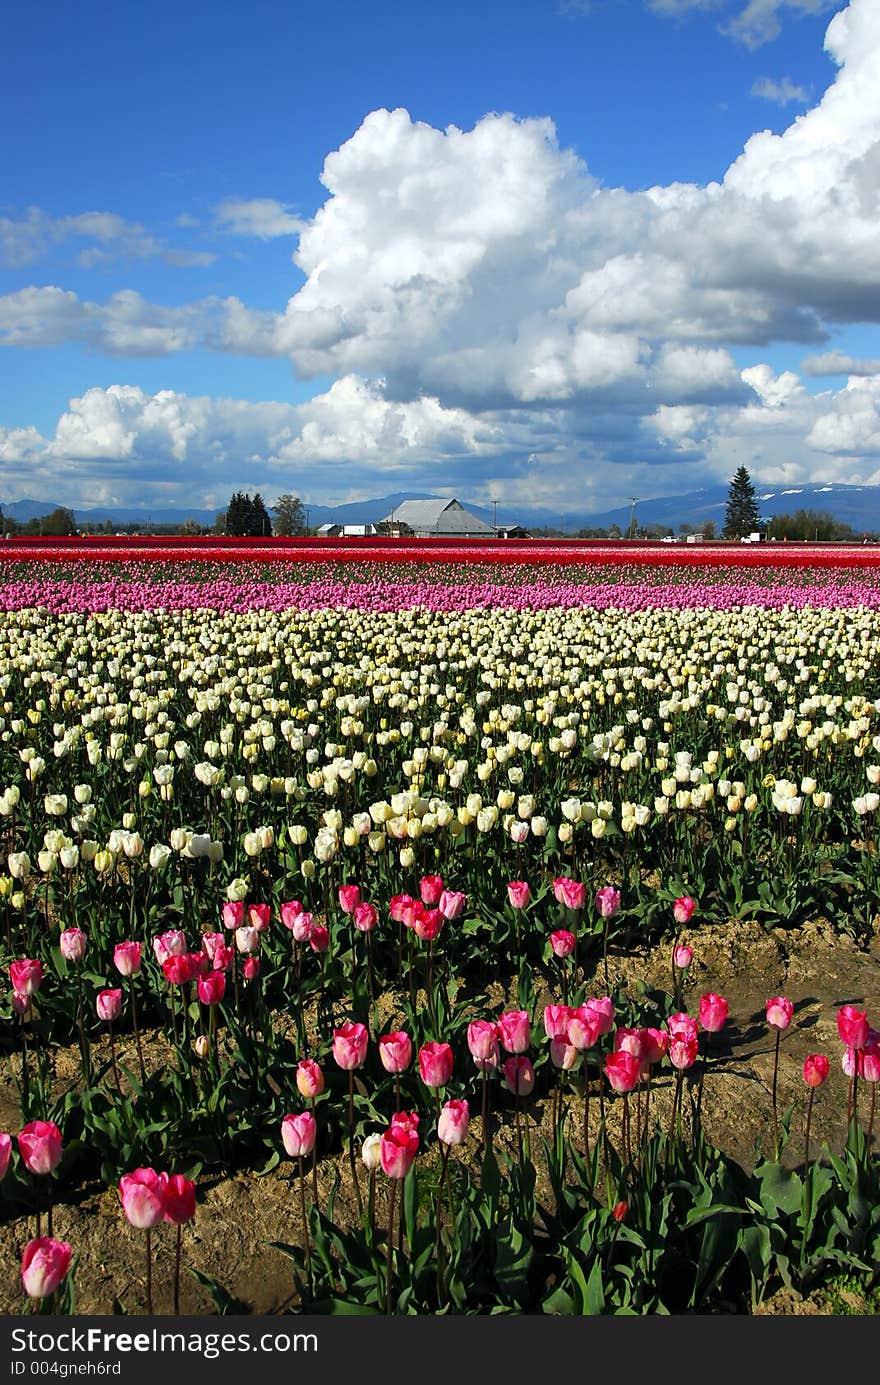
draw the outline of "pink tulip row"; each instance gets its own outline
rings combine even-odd
[[[65,582],[49,579],[12,582],[1,587],[0,603],[6,612],[40,608],[54,613],[207,609],[227,613],[242,613],[254,609],[287,610],[354,609],[365,612],[403,611],[418,608],[439,612],[485,609],[535,610],[562,607],[604,610],[612,607],[629,611],[657,609],[728,609],[747,605],[770,609],[814,607],[818,608],[880,607],[880,591],[874,578],[838,570],[833,577],[804,585],[776,577],[768,583],[737,576],[728,581],[702,581],[692,578],[674,585],[641,581],[576,582],[540,579],[529,585],[510,587],[486,580],[461,583],[416,582],[384,583],[343,582],[326,579],[304,583],[218,582]]]

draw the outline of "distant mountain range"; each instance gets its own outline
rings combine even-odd
[[[814,482],[775,490],[755,484],[760,515],[767,518],[802,510],[822,512],[860,532],[880,532],[880,486]],[[723,527],[729,488],[726,483],[685,494],[636,500],[634,510],[637,526],[663,525],[676,530],[683,524],[698,526],[709,519],[714,522],[719,535]],[[547,528],[572,534],[583,528],[608,528],[616,524],[623,532],[629,527],[633,508],[631,504],[597,513],[572,507],[564,510],[524,505],[513,507],[498,503],[494,517],[497,525],[521,525],[529,529]],[[155,526],[180,525],[189,518],[206,527],[214,526],[217,509],[151,509],[117,506],[74,510],[78,526],[87,530],[109,523],[116,525],[140,524],[142,533]],[[405,500],[435,498],[424,492],[402,492],[378,498],[334,506],[308,505],[308,522],[314,528],[324,523],[355,524],[375,523],[389,516]],[[23,523],[51,512],[58,505],[26,498],[13,502],[0,502],[3,513]],[[490,525],[493,521],[493,508],[460,502]]]

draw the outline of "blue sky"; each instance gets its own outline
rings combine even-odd
[[[409,489],[472,500],[587,510],[727,479],[741,463],[761,482],[880,481],[880,9],[875,0],[520,0],[509,3],[245,4],[13,4],[4,11],[8,66],[0,101],[5,140],[0,156],[0,502],[31,496],[68,504],[223,507],[233,489],[298,493],[308,504],[335,503]]]

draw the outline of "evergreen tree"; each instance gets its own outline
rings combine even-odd
[[[257,492],[251,501],[250,532],[254,537],[266,537],[272,535],[272,523],[261,494]]]
[[[230,536],[243,536],[249,533],[250,505],[250,499],[241,492],[234,492],[226,512],[226,518],[225,533]]]
[[[754,485],[745,466],[740,466],[731,481],[728,495],[724,531],[724,538],[741,538],[761,528],[761,519],[757,504]]]

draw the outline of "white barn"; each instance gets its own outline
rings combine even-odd
[[[456,499],[411,500],[402,502],[383,522],[393,526],[405,524],[415,537],[488,538],[495,536],[492,526],[464,508]]]

